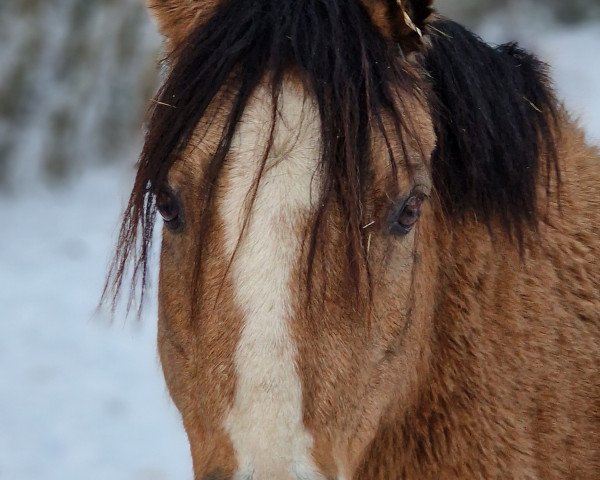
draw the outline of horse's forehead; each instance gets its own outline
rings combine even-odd
[[[225,169],[241,154],[253,156],[258,163],[268,152],[268,161],[266,166],[290,156],[307,158],[307,168],[312,168],[314,159],[321,162],[321,121],[318,106],[315,99],[299,81],[290,78],[283,82],[275,98],[271,87],[267,84],[258,87],[251,97],[236,128]],[[431,118],[416,98],[407,96],[403,100],[415,131],[419,134],[418,140],[409,135],[403,140],[394,136],[387,136],[387,143],[377,130],[371,132],[372,166],[375,179],[387,180],[390,174],[390,151],[394,152],[394,162],[398,164],[409,164],[412,171],[417,172],[423,183],[427,183],[429,166],[422,162],[434,148],[435,140]],[[223,130],[229,114],[227,106],[229,102],[224,96],[219,94],[197,126],[186,151],[174,165],[169,175],[170,182],[177,184],[189,184],[190,177],[201,181],[207,164],[216,153],[222,140]],[[384,116],[384,122],[389,121],[387,131],[394,131],[393,121]],[[401,183],[408,179],[398,178]],[[398,143],[408,140],[405,145]]]
[[[316,159],[320,157],[320,121],[317,109],[313,99],[298,85],[289,81],[283,83],[275,101],[271,89],[265,86],[258,89],[253,95],[247,107],[238,127],[232,143],[231,152],[232,157],[251,154],[259,161],[268,152],[269,165],[289,156],[296,158],[301,157],[307,158],[307,165],[313,163],[308,159]]]
[[[321,142],[322,128],[318,105],[315,99],[300,82],[289,79],[283,83],[275,100],[271,88],[267,86],[260,87],[253,95],[237,128],[231,148],[232,159],[241,154],[246,155],[250,153],[258,162],[268,150],[267,166],[290,157],[297,159],[306,159],[306,168],[315,170],[321,168]],[[362,133],[370,139],[372,179],[375,183],[386,183],[394,170],[389,167],[392,163],[405,166],[412,172],[412,181],[426,186],[430,184],[428,159],[435,146],[435,137],[431,117],[417,98],[410,95],[404,95],[402,101],[407,113],[410,117],[411,131],[401,131],[399,135],[389,135],[389,132],[397,132],[394,120],[382,111],[382,120],[385,125],[386,137],[378,128]],[[402,188],[409,188],[410,179],[405,175],[400,174],[394,181],[399,182]],[[283,168],[281,174],[286,173]]]
[[[275,110],[273,103],[273,90],[266,84],[257,88],[250,98],[236,129],[225,166],[225,171],[241,155],[254,158],[258,164],[268,152],[268,165],[290,155],[316,159],[320,157],[320,146],[321,124],[317,107],[314,100],[297,81],[284,81],[277,96]],[[218,95],[196,127],[187,148],[173,166],[169,174],[169,182],[177,186],[200,182],[207,166],[218,150],[229,113],[227,106],[231,103],[224,95]],[[307,169],[312,164],[308,160]]]

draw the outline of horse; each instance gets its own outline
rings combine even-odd
[[[149,8],[166,40],[166,78],[150,108],[145,142],[105,292],[114,302],[130,276],[132,296],[144,295],[155,220],[163,218],[159,281],[158,348],[166,384],[188,435],[196,480],[555,479],[600,479],[600,155],[554,94],[545,64],[514,44],[491,47],[462,26],[437,14],[431,0],[149,0]]]

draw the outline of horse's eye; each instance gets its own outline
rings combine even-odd
[[[180,206],[180,202],[176,196],[171,190],[165,189],[161,189],[156,196],[156,206],[159,213],[168,227],[173,230],[178,230],[182,225]]]
[[[393,210],[391,217],[391,233],[398,235],[405,235],[409,233],[420,218],[422,206],[426,198],[426,194],[420,193],[414,193]]]

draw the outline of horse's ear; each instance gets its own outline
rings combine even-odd
[[[160,32],[166,37],[173,46],[180,44],[187,36],[192,28],[209,17],[216,9],[218,5],[223,0],[146,0],[146,5],[158,24]]]
[[[423,36],[427,22],[433,18],[433,0],[361,0],[373,22],[386,37],[398,42],[405,52],[411,52],[419,49],[423,43]]]

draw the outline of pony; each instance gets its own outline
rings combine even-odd
[[[188,435],[196,480],[555,479],[600,479],[600,155],[554,95],[545,65],[513,43],[493,48],[458,24],[439,16],[429,0],[149,0],[149,7],[166,39],[166,78],[150,109],[146,138],[104,296],[116,302],[127,276],[132,278],[131,296],[143,295],[156,216],[163,217],[159,283],[158,346],[165,380]]]

